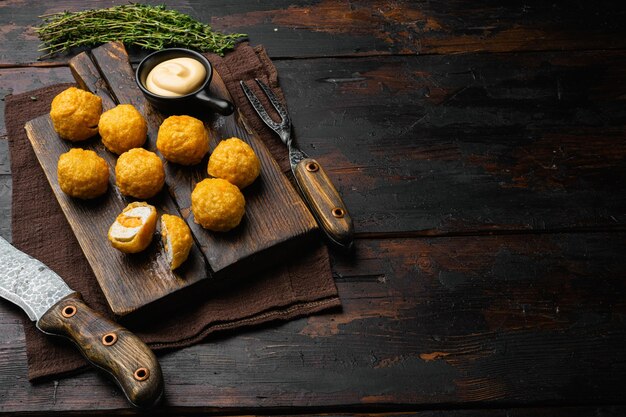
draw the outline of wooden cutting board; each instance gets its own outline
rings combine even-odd
[[[261,175],[253,184],[242,191],[246,200],[246,212],[241,224],[230,232],[218,233],[205,230],[194,222],[191,210],[191,193],[196,183],[207,177],[206,168],[208,157],[195,167],[183,167],[163,160],[166,172],[166,186],[156,197],[147,201],[157,207],[159,213],[177,214],[184,218],[191,229],[195,242],[187,262],[177,270],[171,272],[166,261],[158,227],[151,246],[140,254],[126,255],[111,247],[107,239],[108,228],[126,205],[135,200],[121,195],[115,185],[114,170],[117,156],[105,149],[98,136],[83,142],[72,143],[61,139],[54,130],[49,116],[45,115],[28,122],[25,128],[36,155],[112,310],[117,316],[124,316],[150,303],[207,278],[226,278],[231,274],[238,274],[272,265],[291,251],[302,250],[317,225],[304,203],[259,137],[247,129],[240,113],[236,110],[234,114],[227,117],[209,114],[202,118],[209,133],[211,150],[223,139],[235,136],[250,144],[261,161]],[[143,147],[155,152],[158,128],[165,117],[147,102],[136,85],[134,72],[122,43],[108,43],[87,53],[81,53],[70,61],[70,68],[79,85],[103,98],[103,112],[123,102],[134,105],[148,122],[148,139]],[[102,197],[89,201],[74,199],[63,193],[58,184],[56,170],[59,156],[73,147],[92,149],[109,163],[111,178],[108,192]],[[221,77],[215,71],[210,88],[212,94],[230,100],[230,96]]]

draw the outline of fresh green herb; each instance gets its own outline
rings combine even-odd
[[[233,48],[238,39],[245,38],[246,34],[224,34],[216,32],[209,25],[202,23],[183,13],[160,6],[152,6],[133,3],[104,9],[97,9],[75,12],[65,12],[39,16],[45,22],[35,30],[43,43],[39,51],[47,52],[42,58],[77,47],[85,46],[89,47],[112,41],[119,41],[127,45],[133,45],[153,50],[169,47],[183,47],[203,52],[213,52],[223,56],[225,51]]]

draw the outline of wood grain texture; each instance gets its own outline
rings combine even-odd
[[[10,223],[11,213],[11,193],[12,189],[11,184],[11,176],[8,174],[2,174],[0,177],[0,236],[11,242],[11,227]]]
[[[96,366],[107,372],[122,389],[129,401],[136,407],[147,408],[155,406],[161,399],[164,391],[162,371],[154,353],[136,336],[118,324],[106,318],[86,305],[79,294],[75,293],[62,299],[48,310],[37,322],[37,327],[45,333],[65,337],[73,341],[85,357]]]
[[[0,139],[0,236],[11,242],[11,236],[10,217],[11,209],[11,193],[12,187],[10,165],[8,150],[8,141],[4,139]]]
[[[117,105],[99,71],[95,64],[89,56],[87,52],[82,52],[71,59],[69,63],[69,68],[75,80],[79,87],[100,97],[102,101],[102,107],[104,112],[113,108]]]
[[[262,414],[285,407],[302,412],[318,409],[364,410],[371,407],[446,408],[550,405],[595,404],[619,404],[623,396],[626,297],[625,268],[626,233],[572,233],[535,236],[493,236],[409,239],[358,239],[353,257],[334,254],[333,265],[343,309],[332,313],[212,337],[203,344],[159,356],[166,380],[166,407],[180,408],[181,413],[194,411]],[[0,336],[0,342],[5,348],[0,356],[0,386],[9,388],[0,394],[0,408],[9,411],[45,406],[52,411],[87,409],[102,412],[125,408],[124,399],[93,373],[59,380],[56,404],[52,404],[53,381],[33,386],[17,377],[25,374],[23,339],[6,306],[0,304],[0,323],[9,334]]]
[[[455,54],[459,53],[623,48],[626,44],[626,30],[623,24],[626,12],[619,2],[575,2],[560,1],[548,3],[536,0],[522,4],[485,0],[470,2],[389,1],[373,0],[354,2],[346,0],[276,0],[251,3],[245,0],[232,1],[214,0],[162,1],[148,0],[146,4],[165,4],[213,26],[217,31],[247,33],[252,44],[264,44],[272,58],[289,57],[319,57],[338,56]],[[109,1],[104,5],[96,0],[67,0],[45,3],[34,0],[4,1],[2,13],[11,18],[0,35],[0,65],[21,64],[47,65],[67,61],[75,52],[37,63],[39,42],[33,28],[41,23],[37,16],[47,13],[103,7],[126,3],[122,0]]]
[[[626,164],[626,112],[622,102],[626,92],[626,54],[622,51],[608,52],[492,54],[343,59],[289,60],[276,63],[294,127],[294,136],[302,150],[322,164],[352,213],[356,234],[385,235],[408,232],[423,235],[454,233],[482,233],[503,230],[555,230],[623,226],[626,221]]]
[[[309,205],[322,230],[326,233],[332,243],[348,249],[353,245],[354,231],[352,219],[344,202],[323,168],[315,159],[305,158],[294,167],[294,175],[298,185]]]

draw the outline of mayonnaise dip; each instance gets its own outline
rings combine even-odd
[[[146,88],[151,92],[158,95],[170,97],[175,97],[185,95],[193,92],[199,88],[203,83],[206,77],[206,70],[203,64],[192,58],[182,57],[168,60],[156,65],[149,73],[146,80]]]

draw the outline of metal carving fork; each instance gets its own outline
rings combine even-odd
[[[255,79],[258,85],[262,89],[281,118],[280,122],[275,122],[270,116],[258,98],[244,82],[240,81],[241,87],[251,104],[265,124],[278,134],[280,138],[288,147],[291,168],[301,192],[318,223],[331,242],[343,248],[348,248],[352,246],[354,232],[352,220],[340,195],[319,163],[315,159],[310,158],[295,145],[291,135],[291,122],[288,112],[268,86],[258,79]]]

